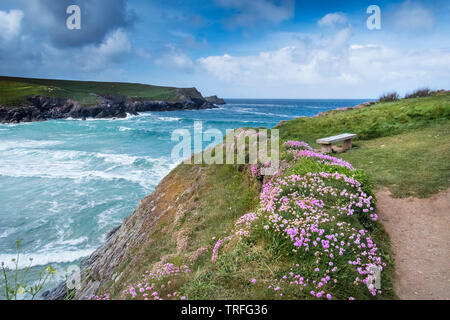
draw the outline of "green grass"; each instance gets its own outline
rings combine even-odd
[[[355,148],[338,156],[353,164],[356,168],[361,168],[372,177],[376,189],[388,188],[395,197],[405,197],[409,196],[426,197],[442,190],[446,190],[450,185],[450,121],[434,124],[427,127],[393,136],[358,142]]]
[[[450,94],[448,93],[424,98],[404,99],[394,102],[377,104],[370,107],[346,111],[330,111],[327,116],[312,118],[299,118],[285,122],[277,126],[280,131],[280,138],[285,141],[288,140],[302,140],[316,146],[315,141],[317,139],[346,132],[358,134],[358,140],[368,140],[381,137],[390,136],[417,129],[426,127],[433,124],[445,122],[450,119]]]
[[[179,89],[172,87],[167,87],[130,83],[107,82],[77,81],[42,79],[17,78],[0,76],[0,105],[11,106],[15,106],[24,102],[30,97],[37,95],[49,97],[72,99],[84,105],[92,105],[98,102],[98,95],[103,96],[125,96],[130,100],[153,100],[176,101],[180,99],[181,95]],[[192,89],[182,89],[189,94],[198,94]]]
[[[383,103],[357,110],[341,111],[332,111],[326,116],[315,118],[301,118],[286,122],[278,126],[282,140],[303,140],[318,148],[316,139],[347,132],[359,134],[353,149],[344,153],[335,155],[353,164],[355,168],[362,169],[370,176],[376,189],[388,188],[397,197],[403,197],[412,196],[425,197],[450,187],[450,93],[422,98],[404,99],[389,103]]]

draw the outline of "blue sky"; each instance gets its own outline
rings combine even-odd
[[[1,0],[0,5],[0,75],[107,81],[123,81],[197,88],[205,95],[216,94],[223,97],[264,98],[371,98],[389,90],[396,90],[402,93],[424,86],[450,89],[450,14],[450,3],[444,0],[359,1],[229,0],[155,1],[145,0]],[[79,5],[82,13],[81,30],[67,30],[66,25],[66,8],[73,3]],[[381,30],[369,30],[366,26],[367,15],[366,10],[369,5],[378,5],[381,10]]]

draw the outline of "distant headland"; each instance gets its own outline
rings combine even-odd
[[[166,87],[132,83],[104,82],[79,81],[21,78],[0,76],[0,123],[12,123],[40,121],[69,118],[81,119],[92,118],[124,118],[129,114],[138,114],[139,112],[154,111],[192,110],[216,108],[216,104],[225,104],[225,101],[215,96],[204,98],[196,88],[186,88]]]

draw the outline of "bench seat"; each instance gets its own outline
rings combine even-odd
[[[332,144],[338,142],[343,141],[343,151],[348,150],[352,148],[352,139],[356,138],[357,136],[356,134],[346,133],[338,135],[329,137],[316,140],[317,143],[322,145],[322,149],[320,150],[324,153],[328,153],[332,152]]]

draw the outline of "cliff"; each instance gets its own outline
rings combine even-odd
[[[82,119],[91,118],[125,118],[127,113],[136,115],[138,112],[155,111],[196,110],[216,108],[216,106],[201,98],[186,96],[183,100],[175,102],[161,101],[138,101],[128,102],[126,97],[101,97],[101,103],[93,106],[84,106],[73,100],[60,98],[51,98],[40,96],[29,98],[29,104],[25,106],[13,107],[8,108],[0,106],[0,123],[13,123],[37,121],[42,121],[51,119],[74,118]]]
[[[89,82],[57,80],[35,79],[0,77],[0,123],[14,123],[66,118],[125,118],[127,113],[135,114],[139,112],[156,111],[193,110],[215,108],[214,104],[206,100],[196,88],[189,88],[160,87],[147,85],[122,83]]]

